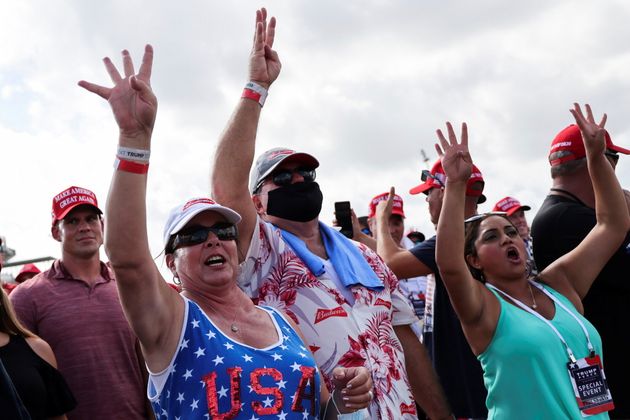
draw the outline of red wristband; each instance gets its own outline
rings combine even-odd
[[[261,107],[263,107],[268,93],[267,89],[261,86],[254,82],[249,81],[246,85],[243,91],[241,98],[249,99],[258,102]]]
[[[114,165],[114,167],[116,170],[138,174],[148,174],[149,163],[140,163],[133,161],[116,158]]]
[[[243,98],[251,99],[257,102],[260,100],[261,96],[262,95],[250,89],[245,88],[243,91],[242,95],[242,99]]]

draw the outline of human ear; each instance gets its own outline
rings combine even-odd
[[[471,254],[470,254],[465,257],[467,263],[472,267],[478,270],[481,270],[481,265],[479,261],[478,257],[475,256]]]
[[[61,242],[61,235],[59,227],[59,222],[56,222],[51,228],[51,232],[52,236],[56,241]]]
[[[167,266],[173,275],[173,276],[177,276],[174,253],[170,253],[165,256]]]
[[[261,199],[259,195],[257,194],[252,196],[252,200],[254,204],[256,212],[260,215],[264,215],[265,214],[265,210]]]

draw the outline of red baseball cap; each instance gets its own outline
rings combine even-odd
[[[24,265],[15,278],[15,282],[20,283],[24,281],[23,277],[27,274],[38,274],[41,272],[34,264],[30,263],[25,265]]]
[[[422,177],[423,183],[409,190],[409,194],[416,194],[423,193],[428,194],[428,191],[433,188],[441,188],[445,187],[446,181],[446,176],[442,167],[441,160],[438,160],[433,166],[430,171],[422,170]],[[473,164],[471,175],[467,183],[466,195],[479,197],[478,202],[480,204],[486,201],[486,197],[482,194],[485,183],[481,172],[477,166]],[[481,182],[483,188],[479,189],[475,189],[471,187],[477,182]]]
[[[90,190],[75,186],[71,186],[58,194],[53,198],[52,205],[52,210],[53,224],[62,219],[74,208],[81,205],[89,205],[95,208],[101,215],[102,212],[98,205],[97,199],[94,193]]]
[[[505,197],[496,203],[492,210],[493,212],[498,211],[507,213],[508,217],[520,210],[526,211],[531,209],[531,207],[522,204],[516,199],[512,197]]]
[[[371,201],[369,205],[369,212],[368,217],[372,219],[375,215],[376,207],[379,202],[387,200],[390,192],[385,192],[374,197]],[[398,195],[394,193],[394,197],[392,205],[392,214],[400,215],[401,217],[405,218],[403,207],[403,202],[402,198]]]
[[[585,157],[586,153],[581,133],[579,128],[576,124],[571,124],[557,134],[551,144],[549,155],[549,161],[551,166],[558,165],[570,161],[579,159]],[[624,154],[630,154],[630,150],[614,145],[608,132],[606,131],[605,136],[606,148],[613,151]],[[570,154],[557,159],[551,159],[552,153],[563,151],[570,152]]]

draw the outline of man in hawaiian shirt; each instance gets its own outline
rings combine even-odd
[[[242,258],[240,286],[260,304],[280,308],[299,325],[329,387],[331,383],[329,376],[335,366],[365,366],[372,372],[374,384],[374,399],[369,409],[372,419],[413,419],[417,417],[414,398],[431,418],[447,418],[450,411],[424,349],[408,325],[416,319],[412,309],[399,288],[397,279],[376,254],[365,246],[348,240],[318,220],[323,197],[315,180],[315,170],[319,164],[313,156],[284,148],[276,148],[263,153],[255,163],[248,189],[248,174],[253,162],[257,127],[267,91],[279,74],[281,65],[276,52],[272,49],[276,23],[274,17],[267,23],[266,10],[257,10],[255,38],[249,62],[249,82],[220,140],[215,157],[212,176],[213,197],[219,202],[236,210],[243,218],[239,226],[239,249]]]

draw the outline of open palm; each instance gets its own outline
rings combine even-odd
[[[79,85],[89,91],[101,96],[109,102],[121,134],[127,137],[135,138],[152,134],[157,111],[157,99],[151,90],[150,81],[153,57],[153,48],[148,44],[145,49],[141,66],[137,76],[135,73],[133,63],[128,51],[122,51],[124,74],[123,78],[111,60],[107,56],[103,61],[115,87],[109,88],[85,81],[80,81]]]

